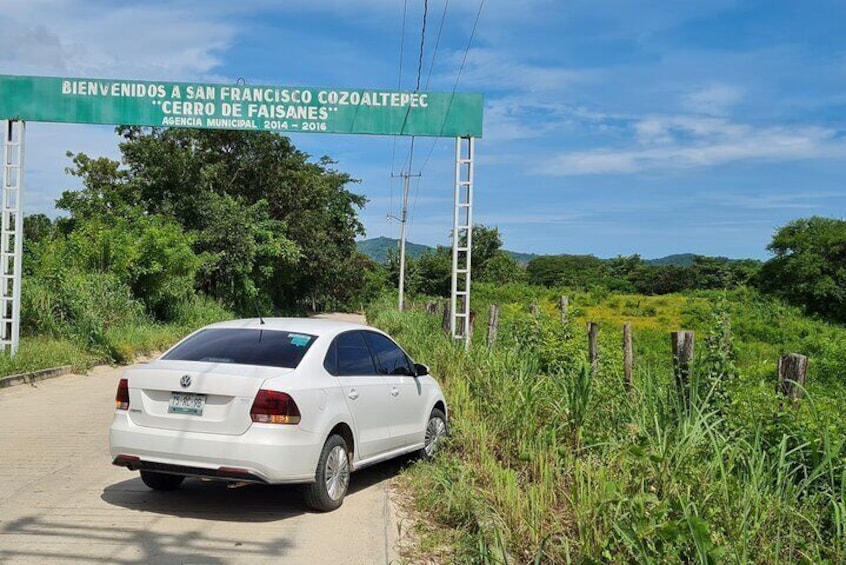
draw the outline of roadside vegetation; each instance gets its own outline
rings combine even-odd
[[[403,477],[421,521],[422,555],[437,562],[498,563],[719,563],[846,562],[846,326],[846,221],[823,218],[797,219],[775,233],[767,262],[697,256],[685,264],[655,265],[638,257],[540,256],[522,265],[504,250],[496,227],[476,226],[473,241],[473,309],[477,314],[473,344],[468,352],[441,331],[441,316],[424,313],[424,304],[449,296],[451,251],[442,247],[408,262],[407,291],[414,308],[399,314],[393,305],[399,262],[392,252],[383,266],[356,252],[354,239],[364,232],[357,213],[366,200],[349,189],[356,183],[327,157],[315,159],[297,150],[286,137],[265,133],[119,128],[121,162],[72,153],[69,173],[81,181],[81,190],[65,192],[56,204],[65,215],[55,220],[39,215],[26,217],[21,349],[14,359],[0,354],[0,376],[71,363],[78,370],[97,362],[126,363],[140,353],[160,350],[205,323],[237,316],[302,314],[335,309],[367,311],[369,321],[391,333],[441,380],[450,406],[451,438],[439,458],[410,467]],[[808,355],[810,366],[804,400],[794,409],[774,390],[778,356],[790,352]],[[696,358],[691,370],[689,397],[676,389],[668,332],[683,329],[696,331]],[[632,323],[636,370],[631,388],[624,383],[621,327]],[[596,370],[587,361],[585,322],[600,324],[599,359]],[[500,306],[499,336],[492,346],[485,345],[486,314],[491,303]],[[565,323],[557,309],[561,295],[569,296],[570,312]]]
[[[439,459],[414,466],[403,476],[417,512],[422,546],[409,560],[478,563],[840,563],[846,561],[846,379],[846,330],[842,313],[846,300],[846,221],[812,217],[792,222],[777,232],[769,248],[774,257],[765,263],[696,257],[690,265],[649,266],[636,256],[609,260],[570,256],[534,258],[525,269],[509,265],[509,276],[486,279],[487,263],[498,251],[474,253],[474,272],[481,272],[473,294],[476,334],[469,352],[443,333],[439,316],[423,313],[423,304],[432,300],[432,280],[442,284],[445,249],[415,262],[421,293],[413,310],[399,314],[389,300],[372,305],[368,319],[393,334],[441,379],[450,405],[451,440]],[[804,399],[795,408],[776,392],[776,365],[781,354],[798,352],[811,358]],[[668,332],[694,329],[697,337],[689,401],[676,388]],[[627,387],[623,377],[622,324],[633,324],[636,369],[632,388]],[[600,323],[599,361],[596,373],[587,361],[586,321]],[[485,345],[486,314],[491,303],[500,306],[500,329],[494,346]],[[563,324],[557,307],[561,294],[569,296],[569,321]],[[496,244],[496,229],[486,232]]]
[[[65,214],[55,220],[41,214],[26,217],[22,306],[22,342],[17,357],[0,356],[0,376],[68,364],[80,370],[96,362],[124,363],[138,354],[162,349],[205,323],[240,316],[296,314],[329,309],[359,309],[382,288],[375,264],[355,251],[355,237],[364,233],[356,213],[366,200],[348,189],[355,181],[335,168],[330,158],[314,159],[296,149],[286,137],[268,133],[131,128],[118,128],[122,161],[71,153],[68,173],[81,181],[82,189],[64,192],[56,206]]]
[[[390,302],[373,305],[371,321],[396,335],[419,361],[429,363],[443,384],[451,409],[451,442],[437,461],[415,465],[404,477],[417,509],[436,526],[423,526],[421,552],[438,562],[541,563],[721,563],[838,563],[846,560],[845,474],[846,428],[842,415],[846,407],[846,329],[807,317],[799,310],[749,289],[656,297],[595,293],[571,294],[573,317],[564,325],[555,307],[559,291],[536,295],[537,290],[478,285],[475,310],[483,313],[487,302],[501,306],[499,336],[493,348],[484,346],[484,317],[477,318],[477,338],[467,353],[440,330],[440,318],[417,310],[398,314]],[[812,356],[806,396],[797,409],[790,409],[775,391],[775,365],[780,353],[796,350]],[[696,330],[698,354],[691,375],[692,399],[689,405],[681,401],[674,385],[668,332],[682,327]],[[636,369],[634,386],[628,391],[623,380],[621,319],[633,321]],[[601,323],[599,371],[594,375],[586,359],[585,320]],[[540,305],[538,316],[529,313],[531,301]],[[533,300],[513,299],[534,294]]]

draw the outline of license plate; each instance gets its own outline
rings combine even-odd
[[[188,414],[201,416],[202,415],[207,395],[199,394],[172,392],[168,408],[168,413]]]

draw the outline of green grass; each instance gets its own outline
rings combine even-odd
[[[571,295],[575,321],[563,327],[554,309],[557,295],[533,295],[521,302],[514,288],[500,295],[488,288],[476,300],[477,328],[485,328],[486,300],[501,305],[501,324],[497,346],[488,349],[481,330],[469,353],[446,337],[439,328],[440,318],[417,311],[398,314],[388,302],[375,305],[368,314],[371,321],[396,336],[418,361],[429,364],[445,390],[450,410],[451,438],[446,451],[433,462],[414,465],[406,477],[416,505],[436,525],[423,531],[423,545],[435,562],[482,563],[796,563],[837,563],[846,561],[846,493],[844,407],[845,329],[813,320],[746,290],[727,295],[707,293],[642,301],[670,322],[641,326],[635,333],[638,354],[634,390],[627,391],[623,382],[618,325],[625,321],[620,310],[638,308],[635,297]],[[782,409],[775,388],[775,361],[780,352],[794,350],[809,354],[814,368],[805,399],[798,410]],[[667,333],[680,321],[697,332],[697,359],[693,371],[691,404],[685,407],[674,390]],[[584,312],[602,324],[599,373],[592,377],[585,364]],[[528,303],[540,301],[540,317],[528,315]],[[726,317],[712,311],[714,306],[726,310],[734,333],[729,332]],[[720,354],[726,342],[734,348],[734,354]]]
[[[139,314],[104,322],[102,318],[95,315],[83,317],[89,324],[59,323],[52,321],[56,328],[47,330],[43,322],[37,327],[42,331],[41,335],[22,337],[20,347],[16,356],[12,357],[5,353],[0,354],[0,377],[66,365],[72,365],[75,371],[84,371],[97,363],[118,364],[131,363],[137,356],[164,350],[192,331],[207,324],[234,317],[232,313],[211,300],[196,298],[178,306],[177,319],[170,323],[156,323]]]
[[[18,353],[13,357],[4,354],[0,356],[0,376],[4,376],[29,372],[66,365],[72,365],[75,371],[83,371],[90,367],[98,361],[98,357],[80,348],[78,344],[67,340],[39,337],[25,337],[21,341]]]

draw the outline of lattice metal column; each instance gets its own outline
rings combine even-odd
[[[23,221],[22,192],[24,172],[25,134],[25,122],[8,120],[3,122],[3,154],[2,197],[0,207],[0,347],[14,356],[18,349],[20,333],[21,279],[22,269],[23,241]]]
[[[456,139],[453,240],[451,295],[451,320],[450,324],[452,336],[456,339],[464,339],[466,349],[470,346],[470,300],[472,245],[474,154],[474,137],[461,137]]]

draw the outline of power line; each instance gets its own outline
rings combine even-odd
[[[409,183],[410,177],[419,175],[412,175],[413,161],[415,142],[415,136],[411,135],[408,159],[408,167],[402,175],[404,179],[403,198],[401,217],[400,260],[400,266],[398,296],[398,305],[401,312],[404,307],[404,293],[406,248]],[[426,27],[428,14],[428,0],[424,0],[420,44],[415,92],[419,92],[420,88],[425,50]],[[408,117],[410,109],[410,104],[405,116],[403,128]],[[415,194],[415,207],[416,205],[416,192]]]
[[[448,112],[451,105],[465,66],[468,54],[473,41],[479,20],[484,6],[485,0],[480,0],[479,6],[469,38],[463,54],[462,61],[453,86],[447,111]],[[423,165],[419,171],[421,174],[427,165],[433,153],[439,137],[436,137],[425,160]],[[442,125],[441,134],[446,123],[446,114]]]
[[[427,18],[428,14],[428,0],[424,0],[424,7],[422,21],[422,27],[418,62],[418,66],[416,86],[416,91],[420,91],[420,85],[423,65]]]
[[[416,84],[415,92],[419,92],[422,75],[423,63],[425,52],[425,41],[428,12],[428,0],[424,0],[422,19],[421,34]],[[413,160],[413,156],[415,136],[412,135],[408,157],[409,166],[408,171],[410,174]],[[403,129],[410,113],[411,107],[406,108],[406,112],[402,128]]]
[[[409,231],[414,222],[416,207],[417,199],[420,187],[422,174],[419,173],[416,177],[415,190],[413,200],[411,213],[409,223]]]
[[[398,73],[397,90],[401,90],[403,65],[404,59],[404,50],[405,34],[407,15],[407,8],[408,0],[404,0],[403,7],[403,13],[401,31],[401,36],[399,58]],[[396,163],[396,155],[397,137],[394,136],[392,142],[391,167],[390,196],[388,219],[392,216],[393,212],[395,167]]]
[[[436,39],[432,57],[426,79],[425,90],[428,90],[431,78],[438,52],[440,41],[444,27],[447,11],[449,4],[449,0],[445,0],[442,14]]]

